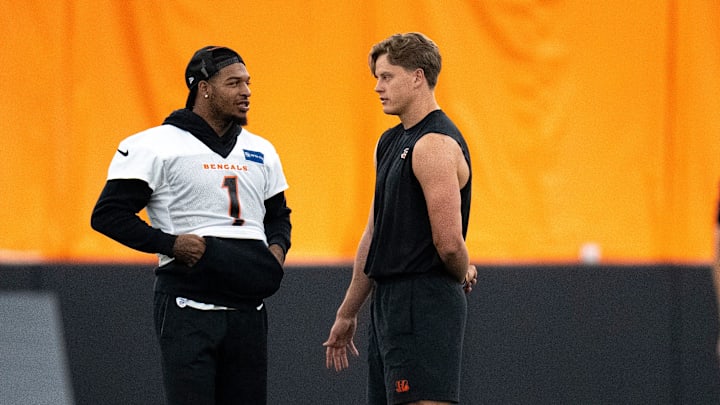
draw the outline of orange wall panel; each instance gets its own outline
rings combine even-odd
[[[0,19],[3,44],[0,74],[5,96],[0,101],[0,160],[5,168],[1,176],[0,260],[153,261],[153,256],[132,251],[90,230],[89,215],[105,180],[107,167],[120,139],[158,123],[173,110],[183,107],[187,92],[183,82],[184,67],[195,49],[211,43],[233,47],[246,59],[253,90],[249,129],[270,139],[279,150],[290,185],[287,195],[293,212],[293,245],[288,262],[351,261],[369,210],[374,180],[372,153],[379,134],[398,120],[383,115],[366,62],[371,45],[395,32],[422,30],[440,45],[444,63],[437,91],[438,101],[463,131],[471,148],[474,174],[473,199],[468,245],[474,262],[524,262],[575,261],[583,243],[598,243],[605,262],[710,261],[720,168],[720,46],[719,5],[712,1],[683,2],[678,0],[589,2],[577,0],[530,2],[498,0],[440,2],[420,1],[340,3],[321,1],[216,1],[199,8],[192,1],[124,3],[102,0],[94,2],[69,1],[54,5],[32,1],[7,5]]]

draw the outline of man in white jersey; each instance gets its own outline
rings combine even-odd
[[[160,344],[165,392],[169,404],[266,404],[267,388],[267,314],[263,299],[277,292],[282,278],[285,255],[290,246],[291,222],[284,192],[288,187],[278,154],[270,142],[244,129],[250,104],[250,77],[241,56],[227,47],[208,46],[196,51],[186,69],[186,84],[190,91],[185,108],[172,112],[161,125],[130,136],[121,142],[109,167],[107,181],[92,214],[91,224],[94,229],[131,248],[159,255],[159,265],[156,270],[154,313],[157,336]],[[151,226],[137,215],[142,209],[146,209]]]

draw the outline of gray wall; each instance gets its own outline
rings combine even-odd
[[[469,314],[464,357],[461,404],[720,404],[720,375],[714,346],[719,324],[709,268],[701,266],[666,266],[571,266],[479,267],[479,285],[469,296]],[[163,404],[158,350],[152,327],[152,266],[82,265],[0,265],[0,295],[40,292],[57,298],[66,353],[59,356],[67,361],[75,404]],[[323,343],[350,278],[349,267],[290,267],[279,292],[267,301],[270,321],[269,404],[364,404],[367,309],[363,311],[356,341],[362,357],[352,362],[350,370],[339,374],[325,369]],[[7,351],[0,351],[0,368],[6,361]],[[4,329],[15,317],[0,320]]]

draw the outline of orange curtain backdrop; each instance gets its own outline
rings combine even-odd
[[[195,49],[211,43],[234,47],[246,59],[253,91],[249,129],[272,140],[279,150],[291,188],[287,191],[294,227],[290,263],[350,261],[368,215],[374,179],[372,153],[379,134],[398,120],[383,115],[365,59],[372,44],[395,32],[422,31],[439,43],[444,61],[437,92],[439,102],[467,136],[473,158],[474,192],[468,244],[475,262],[505,262],[574,261],[583,243],[596,242],[607,261],[708,261],[711,257],[720,163],[720,3],[713,0],[616,1],[538,1],[501,0],[362,2],[215,1],[199,7],[194,1],[68,1],[56,3],[30,1],[5,3],[0,21],[3,44],[0,57],[4,96],[0,101],[1,211],[0,260],[152,261],[154,257],[128,249],[90,230],[89,215],[103,185],[107,167],[121,138],[158,123],[174,109],[183,107],[187,92],[183,82],[184,67]]]

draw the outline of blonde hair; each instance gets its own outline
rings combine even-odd
[[[394,65],[400,66],[408,70],[413,70],[418,68],[422,69],[429,85],[430,89],[434,89],[441,69],[441,57],[438,46],[430,39],[422,33],[416,32],[396,34],[376,44],[372,47],[369,57],[369,64],[371,72],[374,76],[377,58],[387,53],[388,62]]]

